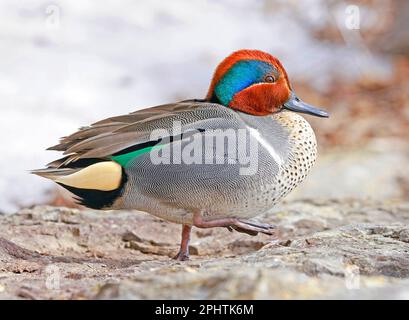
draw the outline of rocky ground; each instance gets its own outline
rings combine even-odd
[[[275,299],[370,298],[409,299],[409,202],[380,202],[357,200],[301,200],[282,204],[271,213],[258,219],[278,226],[277,239],[262,235],[252,237],[244,234],[232,233],[225,229],[194,230],[191,246],[191,261],[177,262],[169,258],[176,254],[181,227],[138,212],[100,212],[42,206],[23,210],[15,214],[0,216],[0,298],[23,299],[129,299]]]

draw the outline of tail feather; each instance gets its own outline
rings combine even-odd
[[[82,169],[76,168],[78,169],[66,168],[46,168],[42,169],[39,169],[31,170],[30,173],[49,179],[54,181],[60,177],[68,176],[69,175],[81,170]]]
[[[77,196],[76,200],[81,204],[94,209],[102,209],[109,208],[122,193],[123,187],[127,180],[126,174],[123,168],[117,163],[113,161],[105,161],[97,158],[96,161],[89,161],[82,163],[84,167],[76,167],[80,164],[75,164],[70,167],[55,167],[49,167],[44,169],[32,170],[31,173],[54,181]]]
[[[66,168],[51,168],[35,170],[32,173],[72,187],[84,189],[91,189],[103,191],[111,191],[118,188],[120,184],[122,176],[122,167],[117,163],[113,161],[102,161],[104,162],[99,162],[80,169]]]

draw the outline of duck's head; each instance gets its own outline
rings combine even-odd
[[[328,113],[305,103],[298,98],[292,89],[286,71],[278,59],[267,53],[256,50],[241,50],[233,53],[222,61],[216,69],[207,95],[206,100],[218,103],[236,110],[250,114],[260,116],[271,114],[284,108],[292,111],[305,113],[321,117],[328,117]]]

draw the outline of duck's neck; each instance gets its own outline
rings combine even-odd
[[[222,104],[222,103],[214,93],[213,93],[211,97],[206,99],[206,101],[210,102],[211,103]]]

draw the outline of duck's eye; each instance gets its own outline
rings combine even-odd
[[[265,77],[264,81],[268,83],[274,83],[276,80],[274,76],[270,75],[269,75]]]

